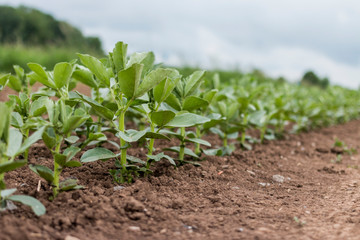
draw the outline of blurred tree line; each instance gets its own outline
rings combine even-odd
[[[8,6],[0,6],[0,44],[4,45],[13,45],[36,46],[50,46],[71,47],[72,49],[76,49],[80,51],[91,52],[99,55],[103,55],[102,45],[100,39],[96,37],[85,37],[79,29],[63,21],[59,21],[50,15],[29,7],[22,6],[15,8]]]
[[[318,76],[312,71],[307,71],[304,75],[301,80],[301,84],[304,85],[308,85],[317,86],[324,89],[328,87],[329,85],[329,79],[325,77],[326,78],[321,78]]]

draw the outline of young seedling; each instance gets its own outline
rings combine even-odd
[[[22,153],[27,149],[34,143],[41,139],[42,132],[44,131],[44,127],[40,129],[34,133],[27,139],[23,142],[23,138],[21,133],[15,129],[10,129],[10,124],[11,108],[3,102],[0,102],[0,113],[1,111],[0,120],[0,210],[7,208],[8,201],[13,201],[18,202],[31,207],[35,214],[39,216],[45,214],[46,210],[42,203],[36,199],[32,197],[23,195],[13,195],[16,191],[16,189],[6,189],[6,185],[4,181],[4,177],[5,173],[9,172],[22,167],[27,164],[27,160],[15,160],[15,157]]]

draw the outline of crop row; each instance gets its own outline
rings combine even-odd
[[[163,159],[176,166],[186,163],[196,164],[196,160],[205,155],[216,155],[221,156],[231,154],[237,143],[240,147],[251,149],[251,143],[274,139],[281,136],[288,130],[296,132],[348,121],[359,117],[360,92],[333,86],[325,90],[306,87],[279,81],[260,81],[250,75],[239,79],[220,79],[218,75],[206,76],[205,71],[196,71],[188,76],[182,76],[175,68],[167,68],[154,64],[155,58],[153,52],[137,53],[127,56],[127,44],[119,41],[106,59],[99,59],[86,54],[78,54],[81,64],[76,61],[57,63],[52,71],[48,71],[37,63],[28,63],[29,73],[18,66],[14,66],[15,75],[8,74],[0,77],[0,92],[5,85],[20,93],[16,95],[9,95],[9,102],[0,102],[0,195],[1,207],[5,208],[8,201],[17,201],[32,207],[35,213],[40,215],[45,213],[45,209],[39,201],[31,197],[22,195],[13,195],[17,189],[7,189],[4,180],[4,174],[21,167],[27,166],[52,186],[52,200],[61,192],[81,188],[75,179],[61,180],[61,173],[65,168],[78,167],[89,162],[103,160],[115,159],[113,169],[108,170],[116,182],[132,181],[134,176],[151,174],[151,165]],[[41,139],[53,155],[52,169],[42,165],[28,164],[28,152],[31,145]],[[127,151],[137,141],[147,145],[146,159],[141,159],[128,155]],[[156,139],[170,140],[174,138],[178,139],[178,146],[169,147],[155,155]],[[214,147],[202,137],[207,133],[217,134],[222,140],[223,145]],[[91,87],[91,96],[87,96],[73,90],[78,82]],[[116,153],[100,146],[107,142],[119,149]],[[34,83],[41,83],[42,87],[36,91],[31,91]],[[250,129],[258,133],[257,138],[247,135]],[[177,152],[176,158],[166,155],[166,151]],[[86,149],[79,161],[73,157]],[[136,129],[125,129],[129,120]],[[112,133],[119,141],[112,141],[108,133]]]

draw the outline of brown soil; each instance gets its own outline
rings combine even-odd
[[[353,121],[345,124],[298,135],[289,135],[283,140],[271,141],[261,145],[255,145],[252,151],[245,151],[238,149],[229,157],[209,157],[198,167],[188,164],[175,169],[164,163],[157,164],[151,177],[138,179],[132,185],[121,185],[125,188],[115,191],[112,178],[107,171],[113,167],[113,161],[91,163],[75,169],[67,169],[62,173],[63,178],[76,177],[86,189],[62,193],[52,202],[48,200],[51,190],[47,184],[42,181],[40,192],[36,191],[40,179],[26,167],[6,175],[7,187],[18,187],[18,192],[34,196],[43,202],[47,209],[47,214],[37,218],[28,207],[18,205],[17,210],[0,212],[0,220],[2,224],[0,239],[149,239],[322,239],[360,239],[360,177],[358,167],[360,163],[360,154],[349,155],[344,153],[341,163],[332,163],[340,149],[331,150],[336,136],[349,146],[360,150],[360,121]],[[50,153],[42,143],[37,143],[30,150],[30,163],[51,165]],[[140,146],[128,151],[133,155],[144,157],[146,150]],[[284,177],[284,183],[275,182],[272,175],[280,175]],[[219,144],[219,139],[209,138],[212,143]],[[159,147],[164,147],[163,141]]]

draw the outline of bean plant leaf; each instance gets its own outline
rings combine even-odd
[[[159,133],[153,132],[148,131],[141,139],[147,138],[154,139],[164,139],[170,141],[171,139],[167,136],[163,134]]]
[[[50,127],[48,128],[43,132],[42,137],[43,140],[46,146],[50,149],[53,149],[51,148],[55,147],[56,143],[57,143],[55,133],[53,128]]]
[[[120,131],[119,133],[118,131],[118,136],[122,139],[127,142],[136,142],[144,136],[147,132],[147,130],[138,131],[133,129],[129,129],[124,132]]]
[[[77,136],[71,136],[69,137],[64,139],[65,141],[71,144],[73,144],[77,142],[80,138]]]
[[[39,165],[29,165],[29,168],[34,172],[47,181],[47,182],[52,183],[54,179],[54,172],[52,170],[45,166]]]
[[[196,114],[190,113],[183,113],[174,117],[171,121],[166,124],[166,126],[173,127],[189,127],[208,122],[210,119],[206,117],[201,116]]]
[[[64,86],[66,86],[68,85],[74,69],[73,70],[73,66],[69,63],[65,62],[60,62],[62,63],[57,63],[54,68],[53,76],[55,85],[59,89]]]
[[[157,125],[157,126],[162,127],[164,126],[172,120],[176,115],[174,112],[167,110],[161,110],[163,111],[159,111],[151,113],[151,121]]]
[[[13,189],[9,189],[1,190],[0,193],[2,194],[0,194],[2,198],[6,198],[16,192],[18,190],[15,188],[11,188]]]
[[[40,116],[46,112],[46,104],[49,100],[50,99],[46,96],[41,96],[43,97],[40,97],[34,101],[32,103],[30,109],[30,116],[34,116],[35,117]]]
[[[11,75],[11,77],[10,75],[8,79],[8,83],[7,85],[12,89],[18,92],[20,92],[22,89],[22,84],[21,80],[17,77]]]
[[[192,111],[199,108],[204,107],[209,105],[209,102],[199,97],[193,96],[190,96],[186,97],[183,103],[182,109],[188,111]]]
[[[137,90],[135,95],[136,97],[140,97],[150,90],[156,86],[167,77],[168,71],[164,71],[164,69],[160,68],[153,70],[145,76],[143,81],[141,83]]]
[[[96,58],[87,54],[78,54],[79,57],[82,63],[95,75],[97,79],[105,85],[105,86],[110,87],[110,77],[108,72],[106,68],[102,62]]]
[[[66,163],[67,157],[66,155],[58,153],[54,153],[53,155],[54,157],[54,161],[59,165],[62,167],[64,167]]]
[[[107,159],[115,158],[116,156],[113,152],[107,149],[103,148],[95,148],[87,151],[83,154],[80,160],[82,162],[91,162],[99,160],[109,160]]]
[[[116,72],[118,72],[122,70],[126,67],[126,63],[127,49],[128,45],[123,42],[117,42],[114,49],[113,50],[112,58]]]
[[[138,53],[136,52],[131,55],[127,64],[127,66],[131,66],[135,63],[140,64],[144,65],[143,66],[142,76],[152,69],[155,59],[154,53],[152,52],[148,52]]]
[[[0,174],[14,170],[23,166],[27,164],[27,161],[25,160],[17,160],[15,161],[10,161],[0,164]]]
[[[69,161],[63,166],[68,167],[79,167],[83,165],[79,162],[77,161]]]
[[[165,101],[168,105],[178,111],[181,111],[182,106],[181,106],[180,102],[176,96],[172,93],[171,93]]]
[[[194,73],[189,76],[186,80],[185,91],[185,96],[189,96],[193,94],[198,88],[202,81],[204,76],[205,76],[205,71],[195,71]]]
[[[31,136],[26,139],[20,148],[16,153],[15,156],[16,156],[22,153],[26,150],[33,144],[37,142],[38,140],[42,139],[43,132],[45,131],[46,127],[47,126],[43,126],[31,135]]]
[[[88,97],[79,93],[80,92],[76,92],[82,100],[83,100],[90,105],[99,116],[106,119],[112,121],[114,117],[114,113],[109,109],[103,106],[99,103]]]
[[[75,179],[70,178],[60,182],[59,185],[60,191],[68,191],[70,190],[84,188],[81,186],[77,185],[78,180],[76,179]]]
[[[28,67],[34,72],[29,74],[29,77],[39,82],[48,87],[55,89],[57,88],[55,84],[48,76],[48,75],[45,70],[41,65],[34,63],[27,63]]]
[[[23,135],[16,129],[10,129],[9,139],[8,148],[7,146],[7,151],[6,155],[10,157],[14,157],[20,148],[22,143],[23,137]]]
[[[73,78],[78,81],[92,88],[96,89],[99,87],[98,84],[95,80],[93,76],[92,72],[87,69],[78,69],[73,72],[72,77]]]
[[[123,70],[119,71],[118,76],[120,91],[129,99],[136,97],[135,93],[137,90],[140,83],[141,75],[143,69],[143,65],[141,64],[134,63],[134,64],[127,68]]]
[[[6,198],[12,201],[19,202],[30,207],[37,216],[40,216],[45,214],[46,213],[46,209],[42,203],[38,200],[32,197],[23,195],[13,195]]]
[[[154,87],[154,92],[153,90],[154,95],[154,99],[159,103],[164,102],[169,96],[181,78],[181,76],[177,70],[171,69],[157,69],[157,77],[164,79],[158,85]]]
[[[211,144],[207,141],[202,139],[196,138],[187,138],[186,137],[185,142],[191,142],[196,143],[210,147],[211,147]]]
[[[184,150],[184,154],[191,156],[195,158],[199,158],[199,156],[194,153],[191,149],[185,147]],[[172,147],[163,149],[165,150],[179,153],[180,151],[180,147],[176,146]]]
[[[173,158],[167,155],[162,152],[156,155],[145,155],[150,159],[156,161],[154,162],[159,162],[160,160],[165,158],[166,159],[173,165],[176,166],[176,164]]]

